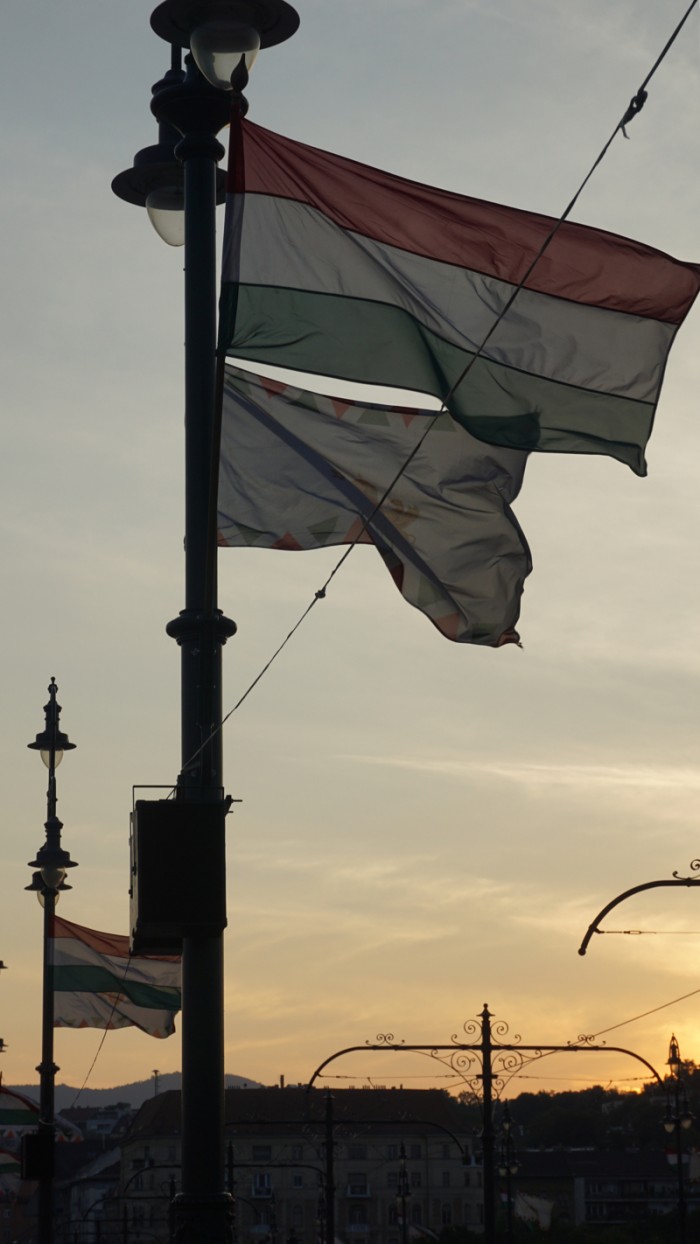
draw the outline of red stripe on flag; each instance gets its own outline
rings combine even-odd
[[[242,122],[246,193],[270,195],[311,205],[342,228],[413,253],[517,285],[555,223],[552,218],[430,187],[295,141],[246,121]],[[681,322],[700,289],[700,265],[680,262],[660,251],[615,234],[566,221],[527,281],[526,288],[567,300],[676,324]],[[229,173],[229,185],[240,181],[238,160]]]

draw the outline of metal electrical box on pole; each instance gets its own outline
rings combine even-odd
[[[230,805],[230,800],[207,803],[175,799],[171,800],[137,800],[131,818],[130,850],[131,854],[130,915],[131,950],[136,954],[181,954],[183,938],[220,935],[226,925],[225,818]]]

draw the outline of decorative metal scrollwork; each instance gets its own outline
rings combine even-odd
[[[595,1034],[581,1034],[574,1040],[570,1040],[566,1043],[569,1048],[584,1047],[593,1045],[595,1043],[601,1045],[605,1045],[606,1041],[598,1041]]]
[[[473,1019],[464,1022],[463,1027],[463,1032],[472,1044],[471,1039],[481,1035],[481,1025],[478,1020]],[[450,1039],[453,1044],[463,1044],[463,1038],[458,1034],[452,1034]]]
[[[700,858],[696,858],[690,862],[689,867],[692,873],[700,871]],[[690,878],[681,876],[678,871],[674,871],[672,875],[675,880],[690,880]]]
[[[509,1025],[504,1021],[498,1020],[491,1024],[491,1036],[497,1040],[502,1040],[506,1038],[510,1031]],[[520,1034],[514,1034],[511,1038],[511,1043],[518,1044],[521,1040]]]
[[[369,1046],[375,1045],[384,1046],[391,1046],[397,1044],[401,1045],[406,1043],[404,1039],[396,1040],[394,1033],[381,1033],[376,1035],[375,1040],[373,1041],[366,1040],[365,1044]]]

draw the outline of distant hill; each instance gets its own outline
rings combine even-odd
[[[87,1087],[80,1092],[78,1088],[57,1083],[55,1091],[55,1103],[57,1112],[70,1108],[74,1104],[94,1108],[124,1102],[135,1108],[139,1107],[148,1099],[154,1096],[154,1078],[112,1087],[99,1089]],[[167,1073],[158,1076],[158,1092],[181,1088],[181,1073]],[[227,1087],[256,1088],[261,1087],[257,1082],[227,1073],[225,1081]],[[39,1102],[39,1084],[21,1085],[11,1085],[5,1082],[4,1087],[22,1093]]]

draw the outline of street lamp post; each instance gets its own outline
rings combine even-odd
[[[689,1105],[686,1086],[682,1074],[682,1064],[678,1042],[673,1034],[670,1041],[667,1064],[669,1068],[670,1090],[667,1083],[667,1110],[663,1125],[668,1134],[675,1134],[679,1228],[679,1244],[685,1244],[687,1208],[683,1167],[682,1138],[683,1131],[689,1129],[693,1122],[693,1117]]]
[[[45,728],[28,747],[39,752],[48,772],[46,835],[44,843],[29,866],[35,869],[29,890],[36,892],[43,910],[42,1054],[37,1070],[40,1076],[40,1112],[37,1132],[26,1137],[24,1144],[24,1168],[35,1171],[39,1178],[38,1205],[38,1244],[51,1244],[53,1237],[53,1184],[55,1153],[55,1076],[58,1069],[54,1062],[54,1001],[51,956],[51,942],[55,910],[59,891],[70,888],[65,882],[66,870],[77,865],[61,845],[62,822],[57,817],[56,771],[65,751],[76,748],[59,726],[61,708],[56,698],[58,688],[53,676],[49,686],[49,700],[45,707]]]
[[[182,955],[182,1192],[175,1204],[176,1235],[181,1244],[228,1244],[232,1230],[232,1202],[224,1187],[223,944],[226,905],[222,890],[224,800],[222,742],[222,646],[236,629],[217,607],[216,504],[218,445],[216,410],[216,292],[215,213],[217,198],[217,164],[225,152],[215,137],[231,117],[231,91],[241,116],[247,107],[241,93],[257,49],[286,40],[298,28],[298,15],[285,0],[164,0],[151,15],[152,29],[169,43],[188,50],[184,82],[174,59],[170,79],[156,86],[151,107],[161,127],[157,158],[116,177],[112,187],[119,197],[147,207],[154,224],[173,217],[184,207],[185,285],[185,607],[167,630],[181,648],[181,767],[175,801],[191,854],[208,852],[199,889],[200,912],[207,912],[207,880],[222,897],[214,919],[177,926],[177,911],[173,911],[171,937],[180,938]],[[202,832],[202,811],[213,812],[211,836]],[[168,143],[173,131],[178,137],[168,171]],[[183,889],[191,860],[181,859]]]

